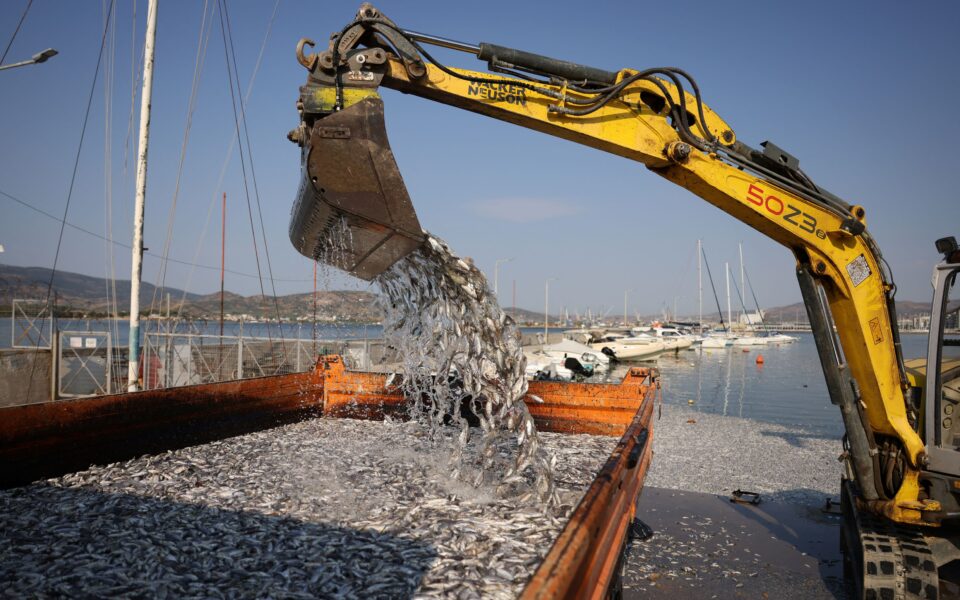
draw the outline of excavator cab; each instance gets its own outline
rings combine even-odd
[[[922,478],[930,488],[933,496],[941,499],[945,514],[960,518],[960,490],[956,481],[960,474],[960,322],[960,284],[960,250],[955,239],[951,237],[937,240],[937,248],[945,259],[933,269],[934,294],[931,309],[927,354],[926,361],[907,361],[908,374],[914,385],[923,389],[925,411],[924,418],[924,436],[929,462]]]

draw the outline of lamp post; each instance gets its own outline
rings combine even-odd
[[[52,48],[48,48],[34,55],[30,59],[5,65],[0,65],[0,71],[33,64],[39,64],[45,62],[50,58],[58,54],[58,51]]]
[[[545,302],[544,325],[544,344],[546,344],[548,339],[549,308],[549,282],[555,281],[559,278],[549,278],[545,280]]]
[[[499,302],[498,290],[499,272],[499,268],[500,264],[506,263],[511,261],[515,258],[511,257],[512,258],[504,258],[495,260],[494,279],[494,292]]]

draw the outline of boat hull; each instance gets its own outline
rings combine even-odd
[[[638,362],[647,361],[654,361],[662,354],[666,351],[665,345],[658,342],[654,342],[646,344],[629,344],[612,342],[590,344],[591,347],[613,357],[619,361],[634,361]],[[609,349],[609,353],[605,351]]]

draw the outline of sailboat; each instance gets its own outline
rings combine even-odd
[[[764,328],[764,332],[760,337],[766,340],[767,344],[773,344],[790,343],[798,341],[799,338],[781,333],[776,331],[771,331],[766,329],[766,325],[763,319],[755,293],[750,282],[749,277],[747,274],[746,282],[749,287],[754,299],[755,304],[757,308],[757,312],[760,318]]]
[[[724,334],[710,333],[703,337],[699,347],[706,349],[715,349],[727,347],[732,343],[732,338],[723,320],[723,314],[720,306],[712,276],[702,243],[698,240],[699,251],[698,256],[698,269],[701,257],[706,268],[708,276],[722,326],[724,327]],[[702,307],[701,309],[701,334],[702,332]],[[702,285],[701,287],[701,307],[702,305]]]
[[[736,338],[733,343],[734,346],[762,346],[767,344],[767,338],[754,335],[744,335]],[[746,318],[748,326],[750,319],[742,295],[734,280],[734,287],[741,305],[742,314]],[[742,245],[739,246],[740,252],[741,288],[745,279],[745,274],[743,262]],[[729,305],[729,268],[728,270],[728,307]]]

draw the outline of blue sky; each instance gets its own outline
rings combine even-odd
[[[953,184],[960,127],[952,109],[960,87],[958,9],[955,2],[674,2],[654,10],[647,2],[523,3],[491,1],[473,3],[383,1],[376,5],[402,27],[465,41],[499,43],[607,69],[678,66],[695,75],[708,103],[752,146],[769,139],[800,158],[802,168],[822,186],[867,209],[867,222],[893,269],[900,299],[928,301],[935,238],[960,234],[960,202]],[[655,313],[676,302],[681,313],[696,313],[696,239],[703,239],[715,276],[721,276],[724,261],[736,262],[739,241],[761,304],[771,306],[799,301],[791,253],[697,198],[628,160],[385,89],[388,134],[422,224],[492,275],[495,259],[513,257],[500,271],[501,304],[509,305],[513,279],[520,307],[541,308],[545,278],[559,278],[550,284],[551,309],[622,311],[624,290],[629,289],[629,312]],[[36,0],[5,62],[19,61],[50,45],[61,53],[46,64],[0,72],[0,189],[51,213],[62,215],[103,27],[104,3]],[[306,73],[295,61],[294,48],[301,36],[322,41],[353,18],[359,2],[281,0],[247,109],[256,175],[278,294],[312,289],[312,264],[293,250],[285,234],[299,173],[299,151],[284,135],[298,123],[294,103]],[[222,185],[218,184],[234,128],[219,22],[215,19],[205,58],[173,229],[173,258],[219,265],[219,203],[205,229],[209,209],[223,191],[228,195],[227,268],[256,274],[239,157],[235,148]],[[141,46],[147,2],[125,0],[118,0],[111,73],[100,71],[68,222],[105,234],[106,182],[112,190],[113,236],[129,243],[132,219],[135,147],[127,141],[131,102],[131,39]],[[201,1],[163,0],[160,7],[146,219],[146,246],[162,251],[183,137],[203,8]],[[59,225],[0,196],[0,261],[9,264],[51,266]],[[242,87],[247,87],[275,2],[229,1]],[[99,276],[109,273],[105,242],[67,228],[58,268]],[[204,293],[219,289],[217,271],[170,265],[166,283]],[[0,2],[0,43],[6,46],[26,1]],[[247,295],[260,291],[257,278],[228,274],[227,288]],[[364,290],[366,283],[327,273],[320,286]],[[436,52],[453,65],[480,68],[483,64],[466,55]],[[116,248],[116,276],[129,279],[129,250]],[[159,260],[146,259],[144,280],[156,282]]]

